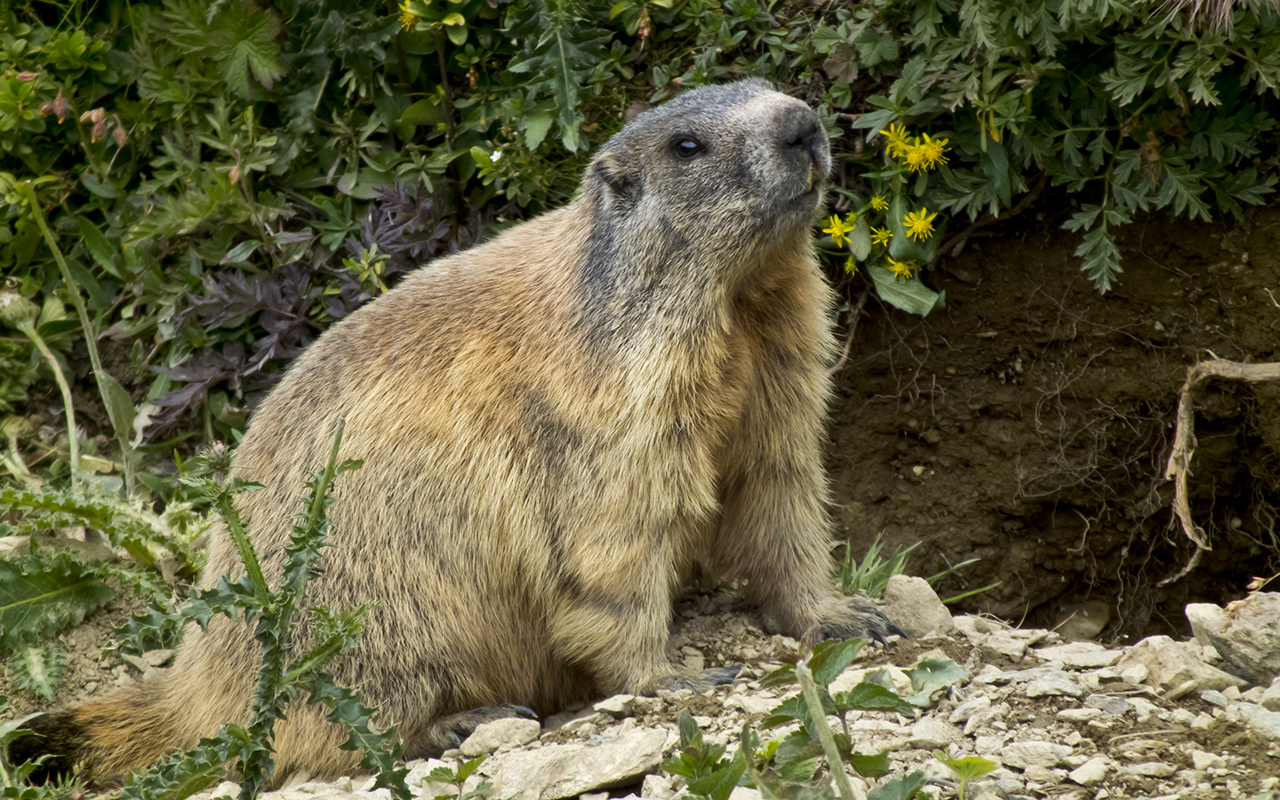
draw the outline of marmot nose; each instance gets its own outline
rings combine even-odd
[[[817,166],[825,170],[827,151],[826,137],[819,121],[808,107],[801,105],[787,107],[784,118],[780,122],[779,129],[781,134],[780,139],[786,153],[799,151],[807,154]]]

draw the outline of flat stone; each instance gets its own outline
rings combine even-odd
[[[1069,709],[1063,709],[1057,712],[1056,717],[1058,719],[1071,722],[1084,722],[1101,717],[1104,712],[1098,708],[1073,708]]]
[[[463,742],[459,748],[464,755],[471,758],[492,753],[501,748],[510,748],[522,746],[537,739],[541,733],[541,724],[536,720],[517,718],[504,718],[481,724],[476,727],[473,733]]]
[[[1025,692],[1028,697],[1062,696],[1079,697],[1084,695],[1084,689],[1076,683],[1065,673],[1056,671],[1026,683]]]
[[[1172,765],[1161,762],[1144,762],[1144,763],[1125,765],[1122,769],[1127,773],[1139,776],[1161,778],[1169,777],[1175,774],[1176,770]]]
[[[636,696],[628,694],[619,694],[598,702],[594,706],[595,711],[609,714],[617,718],[628,716],[633,713]]]
[[[1201,646],[1211,646],[1211,637],[1218,636],[1222,627],[1224,610],[1217,605],[1205,603],[1187,604],[1184,611],[1196,640]]]
[[[644,775],[656,771],[660,764],[667,735],[663,730],[633,728],[616,736],[589,744],[550,744],[531,750],[511,752],[490,757],[481,768],[493,784],[492,797],[498,800],[555,800],[636,782]]]
[[[1110,759],[1103,756],[1096,756],[1088,760],[1067,775],[1070,780],[1082,786],[1092,786],[1102,781],[1112,772],[1113,764]]]
[[[1133,647],[1116,665],[1122,675],[1145,672],[1136,682],[1141,682],[1164,689],[1181,689],[1185,693],[1189,684],[1200,689],[1223,689],[1229,686],[1238,686],[1245,683],[1238,678],[1203,662],[1191,648],[1166,636],[1154,636],[1143,640]]]
[[[1037,766],[1049,768],[1057,766],[1070,754],[1072,749],[1068,746],[1045,741],[1033,740],[1029,741],[1011,743],[1005,746],[1000,753],[1001,760],[1005,765],[1025,769],[1032,766]]]
[[[948,723],[933,717],[925,717],[912,725],[907,743],[907,747],[914,747],[924,749],[935,749],[944,748],[953,743],[959,742],[962,738],[961,731]]]
[[[982,694],[958,705],[953,709],[948,717],[948,721],[953,724],[962,724],[968,721],[975,713],[989,709],[992,704],[990,695]]]
[[[1280,712],[1270,711],[1252,703],[1232,703],[1227,710],[1227,720],[1241,720],[1253,731],[1274,740],[1280,740]]]
[[[1264,692],[1258,702],[1263,708],[1273,711],[1280,711],[1280,678],[1276,678]]]
[[[1034,651],[1036,655],[1047,660],[1061,663],[1065,668],[1076,669],[1095,669],[1112,666],[1124,654],[1123,650],[1106,649],[1094,642],[1072,642],[1066,644],[1039,648]]]

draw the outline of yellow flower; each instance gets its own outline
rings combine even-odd
[[[917,141],[906,149],[904,156],[905,163],[911,172],[913,173],[928,169],[926,158],[926,152]]]
[[[886,268],[895,275],[898,280],[909,280],[912,276],[912,271],[915,266],[914,261],[901,262],[897,261],[891,257],[886,256],[887,265]]]
[[[856,261],[853,255],[849,255],[846,260],[844,267],[845,271],[850,275],[853,275],[857,273]]]
[[[882,212],[888,210],[888,202],[886,198],[881,195],[874,195],[871,200],[871,206],[873,210]]]
[[[932,169],[939,164],[945,164],[949,161],[944,155],[947,150],[948,139],[943,138],[935,140],[931,139],[926,132],[916,145],[916,149],[920,152],[920,157],[924,163],[924,169]]]
[[[883,229],[871,227],[872,240],[872,244],[875,245],[887,246],[893,236],[892,231],[887,228]]]
[[[933,227],[932,223],[938,213],[928,214],[927,208],[922,208],[917,211],[908,213],[904,216],[903,223],[907,230],[908,235],[919,241],[930,237],[933,233]]]
[[[413,29],[420,20],[410,9],[408,3],[402,3],[400,7],[401,9],[400,19],[403,30],[408,31]]]
[[[851,213],[845,220],[841,220],[837,215],[832,215],[829,219],[829,226],[823,229],[823,232],[831,235],[835,243],[839,247],[844,247],[848,241],[848,233],[853,230],[857,215]]]
[[[889,129],[880,131],[880,133],[886,137],[886,152],[890,158],[899,158],[906,154],[910,146],[907,140],[906,130],[904,125],[896,124],[891,124]]]

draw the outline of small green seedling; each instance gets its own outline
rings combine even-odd
[[[993,771],[997,767],[994,762],[975,756],[960,758],[953,757],[947,751],[935,750],[933,754],[936,759],[948,767],[956,776],[960,783],[959,790],[959,800],[966,800],[966,788],[969,781],[983,776]]]

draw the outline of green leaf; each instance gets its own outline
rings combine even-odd
[[[443,104],[433,99],[424,99],[411,104],[400,116],[398,123],[419,126],[443,124],[447,121]]]
[[[890,750],[886,749],[876,754],[851,753],[849,757],[849,764],[858,774],[864,777],[880,777],[889,773],[892,769],[893,764],[889,756]]]
[[[54,692],[63,674],[66,664],[66,652],[60,648],[50,643],[40,647],[22,646],[13,649],[9,663],[18,684],[26,690],[35,692],[50,701],[54,699]]]
[[[917,276],[905,281],[901,281],[885,267],[873,266],[869,270],[881,299],[899,309],[925,317],[934,310],[945,306],[945,292],[941,293],[935,292],[922,284]]]
[[[115,595],[114,590],[88,571],[72,556],[65,555],[44,560],[28,562],[26,571],[13,561],[0,561],[0,651],[33,644],[67,626],[77,624],[89,613],[107,604]]]
[[[911,704],[924,707],[932,704],[933,695],[955,683],[967,680],[968,674],[958,663],[946,658],[924,658],[915,667],[904,671],[910,679],[915,694],[904,699]]]
[[[810,657],[810,666],[817,686],[827,687],[850,665],[863,645],[863,641],[859,639],[843,640],[826,640],[815,647]]]
[[[866,800],[912,800],[923,787],[926,782],[925,774],[921,771],[916,771],[906,776],[886,783],[868,792]]]
[[[865,680],[849,690],[838,693],[834,698],[837,707],[842,710],[882,710],[893,711],[906,716],[915,716],[914,706],[901,698],[895,691]]]
[[[106,272],[116,278],[122,277],[116,267],[114,261],[115,250],[111,247],[106,238],[98,229],[83,216],[75,216],[79,229],[81,238],[94,261]]]
[[[137,411],[133,404],[129,394],[115,378],[104,370],[95,372],[95,379],[97,383],[115,433],[118,437],[127,438],[132,428]]]
[[[523,125],[526,145],[530,150],[535,150],[544,140],[554,121],[553,117],[549,113],[541,112],[524,119]]]

